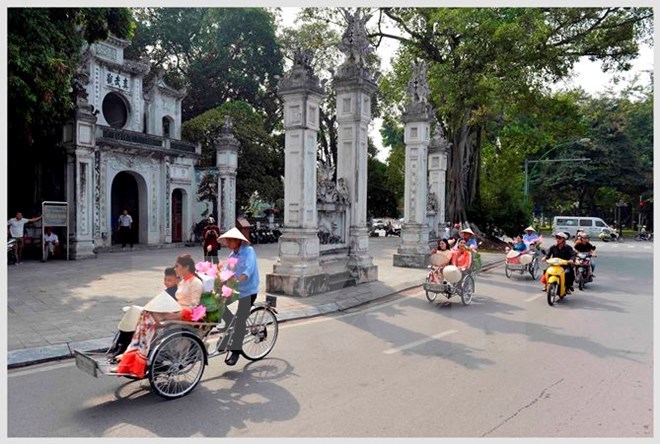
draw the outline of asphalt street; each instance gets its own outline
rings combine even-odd
[[[283,324],[275,349],[268,358],[251,364],[242,358],[236,367],[228,367],[219,359],[211,360],[199,385],[188,397],[166,402],[148,391],[148,382],[107,377],[96,379],[81,372],[69,361],[9,371],[8,380],[8,435],[46,437],[365,437],[653,437],[653,251],[642,244],[597,244],[600,251],[596,281],[553,307],[548,306],[538,283],[525,276],[505,277],[501,266],[477,277],[474,303],[464,307],[457,298],[429,303],[420,290],[404,292],[343,313]]]

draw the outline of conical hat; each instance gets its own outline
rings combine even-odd
[[[520,254],[520,252],[516,250],[511,250],[507,253],[506,257],[509,259],[512,259],[518,257]]]
[[[468,233],[474,236],[475,234],[470,228],[466,228],[462,230],[458,233],[460,234],[464,233]]]
[[[171,297],[165,290],[157,295],[152,299],[144,306],[144,310],[154,312],[169,313],[181,311],[181,307],[178,302]]]
[[[530,231],[535,232],[535,230],[532,226],[528,226],[528,227],[523,230],[526,231]]]
[[[526,254],[522,254],[520,258],[520,262],[522,265],[526,265],[530,263],[531,263],[532,259],[531,255]]]
[[[444,268],[443,273],[444,279],[453,284],[457,283],[461,280],[462,274],[460,270],[455,266],[453,265],[449,265]]]
[[[430,263],[434,266],[439,266],[444,265],[447,261],[448,263],[448,259],[446,254],[439,251],[438,252],[431,255],[430,258]]]
[[[142,312],[143,308],[138,306],[132,305],[134,306],[126,307],[125,309],[126,312],[120,321],[118,325],[118,329],[122,331],[130,332],[135,330],[137,326],[141,312]]]
[[[244,236],[238,228],[234,227],[226,232],[219,237],[223,239],[229,238],[238,239],[245,242],[250,243],[250,241],[244,237]]]

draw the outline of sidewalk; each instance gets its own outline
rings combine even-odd
[[[95,259],[72,261],[26,262],[8,267],[7,310],[7,363],[9,368],[70,357],[74,348],[88,351],[108,349],[122,314],[121,307],[130,304],[144,304],[163,289],[163,270],[168,266],[172,266],[177,255],[187,253],[192,254],[195,259],[201,258],[201,247],[171,247],[158,249],[126,250],[101,254]],[[277,295],[278,320],[285,321],[311,317],[344,310],[421,285],[428,270],[393,267],[393,257],[400,242],[399,238],[370,238],[370,252],[378,269],[379,281],[304,298]],[[258,301],[263,301],[265,293],[265,275],[272,272],[278,251],[277,244],[254,245],[257,254],[261,281]],[[504,262],[502,253],[482,253],[483,272]],[[224,248],[220,253],[221,258],[229,254]]]

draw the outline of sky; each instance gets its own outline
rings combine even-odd
[[[631,81],[636,73],[640,73],[644,81],[649,81],[649,74],[643,71],[653,71],[653,48],[646,46],[640,46],[640,56],[632,62],[633,68],[627,73],[610,74],[601,72],[601,62],[591,62],[585,56],[575,65],[572,78],[563,80],[550,87],[554,90],[562,90],[580,87],[589,94],[596,95],[605,91],[608,87],[612,87],[614,91],[619,91]],[[381,71],[389,71],[390,61],[398,45],[390,39],[384,39],[377,51],[381,58]],[[390,149],[382,145],[379,130],[382,123],[381,119],[375,118],[370,125],[370,136],[379,151],[378,158],[382,161],[386,161]],[[282,7],[282,25],[288,27],[294,26],[295,15],[303,8],[293,7]],[[616,74],[623,79],[616,85],[612,83]]]

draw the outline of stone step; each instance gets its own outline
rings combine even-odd
[[[195,244],[191,244],[183,242],[178,243],[156,244],[135,244],[132,248],[128,246],[122,249],[121,245],[115,245],[108,247],[97,247],[94,251],[101,254],[108,253],[119,252],[142,251],[164,249],[183,248],[193,246],[198,246]]]
[[[352,287],[356,286],[356,281],[354,277],[353,278],[347,270],[343,272],[337,273],[329,275],[328,286],[328,291],[333,291],[348,287]]]

